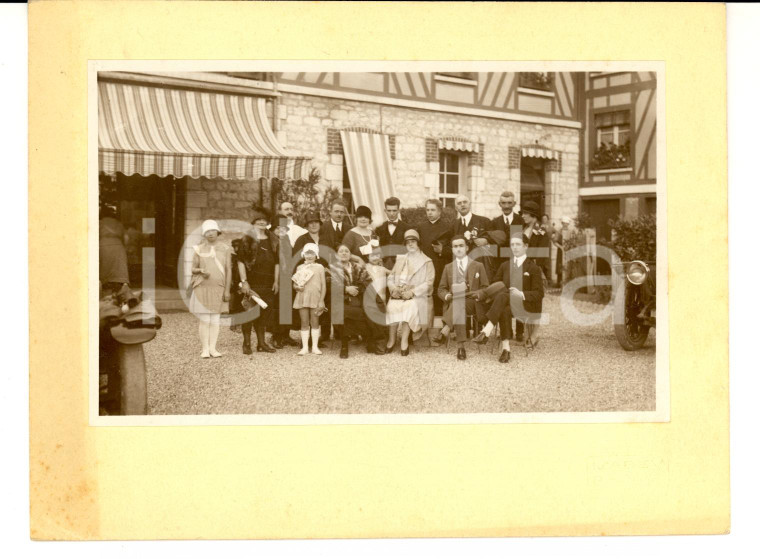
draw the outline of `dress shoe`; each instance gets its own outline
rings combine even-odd
[[[506,350],[503,350],[500,356],[498,361],[501,363],[508,363],[510,359],[510,351]]]
[[[342,345],[339,356],[342,359],[347,359],[349,355],[348,349],[348,345]]]
[[[244,343],[242,349],[243,354],[248,355],[252,354],[252,351],[250,343]]]
[[[283,344],[281,338],[277,337],[274,337],[272,341],[272,346],[276,349],[281,349],[283,348]]]
[[[431,339],[432,342],[436,344],[441,345],[447,343],[448,337],[439,333],[439,334]]]
[[[300,347],[300,345],[297,341],[293,340],[289,335],[283,338],[283,341],[284,345],[295,347]]]
[[[400,355],[405,357],[409,355],[409,348],[405,349],[401,349],[400,351]]]
[[[488,343],[489,338],[482,330],[478,335],[473,338],[473,342],[480,345],[483,345]]]
[[[371,352],[377,355],[383,355],[386,353],[385,349],[379,346],[375,346]]]
[[[460,347],[457,351],[457,359],[460,360],[465,360],[466,358],[466,351],[464,347]]]
[[[396,346],[395,342],[392,346],[387,346],[386,344],[385,350],[385,354],[389,354],[393,353],[396,347]]]
[[[257,345],[257,352],[275,353],[276,352],[275,348],[272,347],[265,343],[264,343]]]

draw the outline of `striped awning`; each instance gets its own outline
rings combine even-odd
[[[379,223],[383,221],[384,202],[387,198],[395,195],[394,178],[391,159],[389,137],[383,134],[352,131],[341,131],[341,139],[350,182],[351,193],[355,206],[365,205],[371,209],[375,223]]]
[[[267,119],[265,98],[222,93],[98,81],[98,162],[100,171],[109,174],[115,173],[180,177],[184,176],[252,180],[262,178],[297,179],[309,177],[310,158],[291,156],[277,141]]]
[[[523,157],[528,157],[550,159],[555,159],[555,160],[559,158],[558,152],[544,146],[538,145],[526,145],[521,147],[521,152]]]
[[[473,152],[478,153],[479,151],[479,144],[476,142],[471,142],[461,139],[443,138],[438,140],[438,148],[442,150],[459,151]]]

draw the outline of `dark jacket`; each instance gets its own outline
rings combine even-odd
[[[336,231],[333,227],[331,219],[328,219],[322,223],[320,230],[320,244],[330,247],[335,252],[341,243],[346,232],[348,232],[353,226],[348,219],[344,219],[340,231]]]
[[[420,236],[420,250],[431,259],[434,265],[437,285],[446,263],[451,260],[451,248],[450,244],[451,234],[451,227],[443,222],[440,218],[433,224],[426,219],[420,225],[418,229]],[[437,241],[442,244],[442,253],[439,255],[433,250],[432,245]]]
[[[399,246],[399,254],[405,253],[404,242],[404,234],[411,226],[399,219],[393,234],[391,235],[389,231],[389,222],[386,221],[376,229],[375,233],[377,234],[381,247],[395,245]],[[386,256],[383,260],[385,267],[392,268],[395,263],[396,256]]]
[[[540,313],[542,309],[542,302],[544,294],[542,273],[540,269],[530,258],[526,258],[522,265],[514,269],[516,275],[512,274],[513,269],[512,258],[501,264],[488,287],[479,291],[477,299],[484,300],[491,299],[500,292],[508,291],[509,287],[515,287],[524,293],[525,297],[524,306],[525,310],[532,313]]]
[[[549,235],[542,227],[538,226],[533,228],[535,229],[529,238],[524,232],[523,237],[528,248],[528,258],[534,261],[543,271],[546,278],[550,278],[551,244],[551,240]]]

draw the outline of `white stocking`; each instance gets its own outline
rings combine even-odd
[[[206,316],[201,315],[200,319],[199,328],[199,336],[201,341],[202,347],[202,357],[209,357],[209,324]]]

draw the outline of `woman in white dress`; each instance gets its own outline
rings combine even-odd
[[[386,351],[390,353],[395,345],[397,331],[401,336],[401,356],[407,356],[409,352],[409,334],[414,333],[414,340],[419,339],[428,325],[430,314],[433,310],[432,296],[435,276],[434,262],[419,249],[419,235],[416,230],[410,229],[405,232],[404,239],[407,254],[398,256],[396,262],[387,282],[390,296],[387,306],[387,322],[390,326]]]

